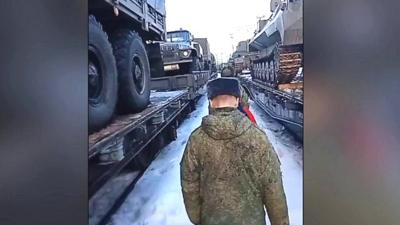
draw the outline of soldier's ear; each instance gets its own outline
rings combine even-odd
[[[209,105],[212,109],[214,107],[213,104],[213,102],[210,98],[209,101]]]
[[[239,106],[240,98],[237,98],[236,96],[236,107],[238,107]]]

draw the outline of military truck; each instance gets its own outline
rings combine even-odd
[[[261,24],[265,24],[249,42],[250,51],[257,53],[257,57],[252,57],[252,72],[251,79],[247,78],[242,81],[248,86],[248,90],[258,104],[270,115],[281,122],[300,139],[302,139],[303,133],[303,32],[303,0],[270,0],[272,14],[269,19]]]
[[[156,70],[162,70],[162,64],[160,46],[155,42],[165,40],[166,31],[165,20],[165,0],[132,0],[128,1],[108,0],[88,0],[88,7],[89,11],[88,74],[89,122],[89,131],[95,131],[106,125],[112,117],[115,111],[123,113],[128,112],[138,112],[144,109],[149,104],[150,90],[150,81],[151,73]]]
[[[250,67],[250,57],[248,55],[244,55],[236,58],[234,58],[234,71],[235,75],[239,75],[240,74],[245,70],[249,69]]]
[[[217,70],[217,64],[216,59],[214,55],[215,54],[211,54],[211,70],[212,72],[216,72]]]
[[[237,75],[241,73],[241,72],[244,68],[244,63],[245,65],[244,58],[245,57],[236,57],[238,58],[234,58],[234,74]]]
[[[206,71],[207,70],[211,69],[212,63],[212,55],[210,51],[210,46],[207,38],[194,38],[194,41],[200,44],[201,47],[203,51],[202,58],[203,67]]]
[[[204,53],[202,45],[199,45],[201,44],[195,41],[193,41],[192,44],[194,48],[195,48],[197,52],[197,56],[199,61],[198,69],[201,70],[205,69],[204,68],[204,62],[203,57],[204,59]]]
[[[167,41],[161,44],[162,56],[165,74],[168,76],[170,75],[187,74],[197,71],[202,70],[201,63],[201,53],[202,49],[200,45],[194,41],[193,35],[187,30],[179,29],[181,30],[171,31],[167,33]]]

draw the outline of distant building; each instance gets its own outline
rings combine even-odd
[[[248,55],[249,53],[249,40],[244,40],[246,41],[240,41],[237,46],[236,49],[236,51],[232,54],[232,58],[236,58]]]
[[[237,52],[248,52],[249,50],[249,41],[247,40],[245,41],[240,41],[237,46],[236,49]]]

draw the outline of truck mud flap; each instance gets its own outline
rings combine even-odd
[[[146,48],[149,60],[151,72],[151,77],[161,77],[165,75],[164,70],[163,60],[161,54],[161,48],[159,43],[151,43],[146,45]]]

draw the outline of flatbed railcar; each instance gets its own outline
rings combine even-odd
[[[255,80],[253,80],[251,76],[238,76],[241,83],[252,100],[270,116],[278,121],[292,133],[298,140],[303,141],[303,99],[301,94],[297,96],[292,94],[287,93],[283,91],[275,89]]]
[[[205,93],[205,85],[209,79],[216,77],[216,73],[212,73],[209,71],[196,71],[191,74],[154,78],[151,81],[151,86],[150,103],[147,108],[138,113],[117,116],[103,129],[89,136],[89,148],[88,152],[89,164],[89,197],[90,201],[89,214],[96,214],[96,218],[89,218],[89,223],[94,225],[103,224],[104,220],[99,218],[106,217],[115,206],[108,205],[108,209],[103,209],[95,208],[102,204],[96,202],[101,201],[105,194],[100,190],[106,186],[109,188],[116,188],[108,184],[123,171],[129,170],[133,172],[137,172],[136,182],[151,162],[165,145],[177,138],[176,130],[190,112],[194,111],[197,100]],[[114,196],[112,201],[116,202],[123,197],[124,191],[119,191],[119,196]]]

